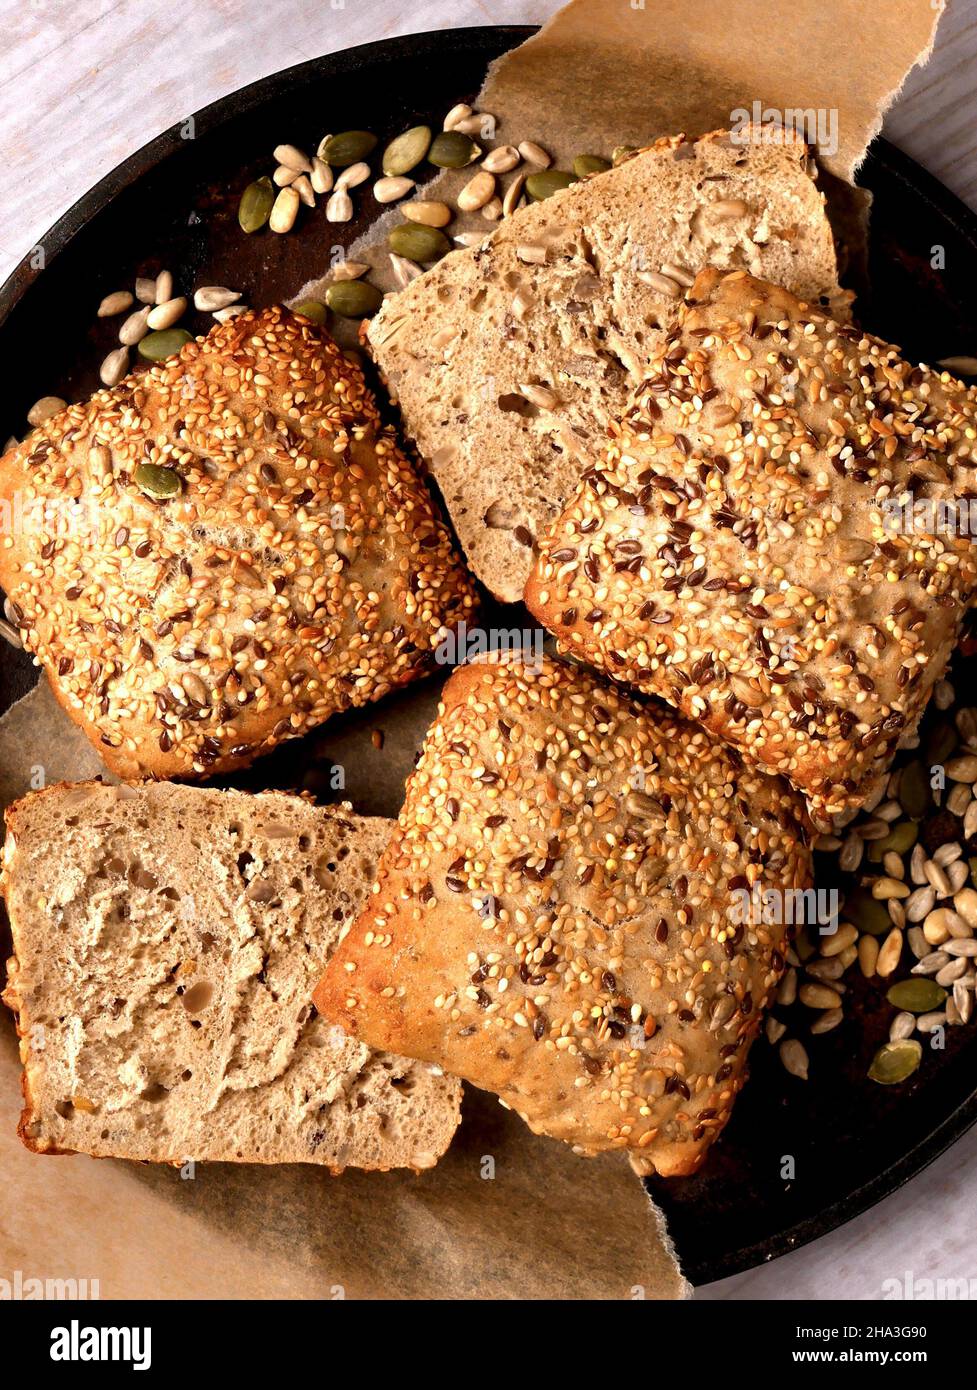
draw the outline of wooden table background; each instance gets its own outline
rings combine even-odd
[[[229,0],[0,0],[3,45],[0,74],[0,280],[34,247],[61,213],[133,150],[208,103],[260,77],[326,52],[398,34],[469,25],[541,22],[559,7],[557,0],[493,3],[483,0]],[[844,1228],[768,1266],[706,1287],[698,1298],[880,1299],[887,1279],[977,1278],[977,1128],[908,1185]],[[887,117],[883,133],[977,209],[977,2],[950,0],[931,63],[912,73]],[[885,0],[864,0],[875,5],[881,25],[885,23]]]

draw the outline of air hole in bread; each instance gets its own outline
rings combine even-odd
[[[140,1099],[144,1100],[150,1103],[158,1103],[166,1099],[169,1093],[168,1088],[161,1083],[157,1082],[145,1088],[140,1094]]]
[[[244,851],[237,857],[237,868],[242,877],[247,878],[248,874],[247,871],[254,862],[254,858],[248,851]]]

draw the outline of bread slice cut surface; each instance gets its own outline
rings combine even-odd
[[[20,1135],[30,1149],[173,1163],[197,1160],[322,1164],[331,1169],[429,1168],[447,1148],[459,1120],[460,1085],[427,1064],[372,1050],[315,1013],[311,992],[350,915],[362,908],[393,823],[279,793],[248,794],[165,784],[123,787],[65,783],[24,798],[7,811],[3,885],[15,945],[4,998],[17,1016],[26,1095]]]

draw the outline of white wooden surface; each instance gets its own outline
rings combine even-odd
[[[468,25],[541,22],[558,7],[556,0],[313,0],[0,0],[0,280],[37,243],[54,220],[96,181],[140,145],[211,101],[257,78],[329,51],[402,33]],[[906,1187],[843,1229],[761,1269],[707,1287],[700,1298],[880,1298],[889,1279],[977,1278],[977,1129]],[[977,2],[951,0],[930,65],[913,73],[887,118],[884,133],[977,209]],[[883,24],[885,0],[865,0],[876,4]]]

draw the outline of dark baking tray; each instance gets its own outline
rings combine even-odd
[[[103,294],[167,265],[179,273],[179,286],[225,282],[244,289],[248,301],[259,305],[292,294],[326,262],[330,241],[348,243],[376,213],[371,196],[356,196],[363,219],[338,229],[312,214],[288,237],[241,235],[234,215],[240,191],[250,179],[270,170],[270,146],[283,139],[306,146],[326,130],[362,123],[386,136],[425,119],[437,121],[450,105],[477,92],[487,63],[534,32],[524,27],[485,27],[422,34],[371,44],[304,63],[232,94],[197,114],[192,139],[176,126],[134,154],[70,209],[42,240],[44,270],[29,256],[0,290],[0,338],[6,363],[0,438],[24,432],[24,413],[36,396],[53,391],[75,400],[97,387],[96,365],[113,345],[117,321],[94,322],[94,308]],[[865,1080],[865,1068],[884,1025],[877,992],[866,986],[859,1002],[864,1015],[815,1042],[813,1078],[806,1086],[785,1074],[763,1040],[753,1049],[752,1076],[727,1130],[697,1177],[654,1187],[689,1278],[704,1283],[792,1250],[861,1212],[933,1160],[976,1119],[977,1031],[954,1029],[942,1058],[929,1057],[911,1086],[888,1091]],[[882,139],[875,141],[859,178],[875,197],[870,253],[872,291],[859,301],[864,326],[902,342],[910,356],[930,361],[977,347],[977,219],[939,184]],[[244,781],[251,785],[296,785],[328,755],[330,741],[357,742],[363,750],[361,810],[394,814],[399,807],[370,794],[370,711],[360,712],[262,762]],[[0,650],[0,710],[33,685],[38,672],[22,653]],[[391,736],[397,728],[401,696],[376,707]],[[945,270],[932,269],[933,248],[942,247]],[[794,1159],[795,1178],[780,1177],[786,1155]],[[414,749],[397,748],[398,761],[408,769]],[[203,332],[211,320],[202,315],[191,327]],[[517,610],[505,623],[523,626]]]

